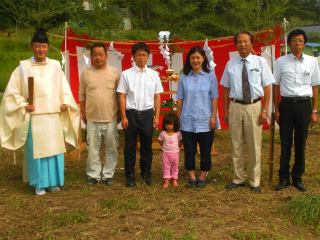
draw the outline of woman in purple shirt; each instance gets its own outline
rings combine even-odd
[[[209,70],[209,64],[204,51],[201,47],[197,46],[190,49],[185,62],[182,75],[180,76],[177,93],[177,114],[179,118],[182,135],[185,151],[185,169],[188,170],[189,180],[189,187],[193,188],[197,187],[202,188],[206,186],[206,176],[208,171],[211,170],[211,157],[210,153],[214,134],[214,129],[216,126],[216,117],[218,102],[218,84],[215,74]],[[201,172],[199,177],[196,181],[195,172],[195,156],[197,148],[197,142],[200,146],[201,158],[200,166]]]

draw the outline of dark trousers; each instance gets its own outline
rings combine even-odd
[[[292,98],[282,98],[282,99],[279,105],[280,119],[279,118],[280,127],[281,149],[280,167],[279,174],[280,181],[286,181],[290,180],[290,165],[291,151],[293,139],[293,130],[294,132],[295,161],[292,170],[292,180],[295,182],[302,182],[301,177],[305,170],[305,149],[311,112],[311,103],[308,99],[304,101],[295,102]]]
[[[140,141],[140,161],[141,177],[151,176],[151,171],[152,157],[153,155],[152,150],[153,122],[153,114],[152,109],[139,113],[135,110],[126,110],[126,116],[128,120],[129,125],[126,131],[124,129],[125,139],[124,157],[125,163],[125,174],[126,178],[135,176],[136,150],[137,138],[139,134]]]
[[[191,171],[195,170],[195,156],[197,149],[197,143],[199,144],[201,155],[200,167],[201,171],[207,171],[211,170],[211,148],[213,143],[214,131],[215,130],[210,130],[212,131],[206,132],[197,133],[191,132],[181,131],[184,145],[185,153],[185,169],[189,171]]]

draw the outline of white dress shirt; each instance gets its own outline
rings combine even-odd
[[[251,99],[264,96],[263,86],[264,87],[271,84],[275,82],[275,80],[273,76],[270,68],[267,62],[264,58],[255,55],[249,54],[246,59],[245,63],[247,68],[248,74],[248,79],[250,86]],[[230,92],[229,97],[234,98],[239,100],[243,100],[242,87],[242,76],[243,62],[241,57],[239,56],[228,61],[223,74],[220,84],[227,88],[230,88]]]
[[[155,71],[146,67],[142,70],[135,65],[133,67],[122,72],[119,84],[117,90],[117,92],[121,93],[126,94],[126,108],[127,110],[131,109],[135,109],[141,111],[149,109],[153,109],[154,105],[154,96],[155,94],[163,92],[161,81],[158,73]]]
[[[318,63],[315,57],[303,54],[299,61],[293,54],[288,54],[277,59],[274,70],[274,76],[276,80],[275,84],[280,86],[281,96],[288,97],[312,97],[313,93],[312,90],[312,86],[320,85],[320,77]]]

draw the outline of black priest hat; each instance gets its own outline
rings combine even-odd
[[[34,42],[42,43],[46,43],[49,44],[49,41],[44,28],[41,26],[40,26],[35,33],[31,41],[31,45]]]

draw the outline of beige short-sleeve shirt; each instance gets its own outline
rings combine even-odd
[[[80,77],[79,96],[79,101],[86,101],[86,118],[91,121],[98,122],[109,122],[117,120],[118,103],[116,91],[119,83],[120,77],[120,73],[116,68],[109,66],[103,69],[98,69],[92,66],[83,70]]]

